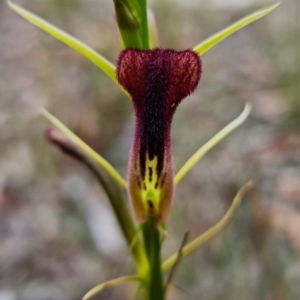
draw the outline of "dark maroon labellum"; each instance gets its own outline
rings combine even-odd
[[[172,200],[173,190],[173,170],[170,149],[170,127],[173,115],[180,101],[194,91],[199,81],[201,73],[201,62],[199,56],[191,50],[179,51],[164,49],[143,50],[127,49],[121,52],[118,62],[117,76],[120,83],[132,97],[136,115],[136,127],[128,174],[129,193],[138,221],[144,221],[147,215],[157,215],[162,221],[168,217]]]

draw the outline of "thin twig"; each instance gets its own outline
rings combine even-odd
[[[185,233],[179,249],[177,254],[177,258],[176,261],[170,271],[167,278],[165,286],[165,288],[166,290],[171,281],[175,273],[176,269],[177,268],[179,263],[182,256],[182,250],[186,243],[188,238],[189,232],[190,231],[186,231]]]

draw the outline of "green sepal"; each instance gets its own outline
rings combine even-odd
[[[119,86],[120,86],[116,78],[115,70],[115,66],[105,58],[94,50],[82,42],[63,31],[57,27],[44,20],[38,16],[23,8],[15,4],[11,0],[6,0],[9,7],[25,19],[34,25],[38,27],[60,41],[76,51],[80,54],[88,59],[92,62],[98,67],[107,75]]]
[[[272,5],[254,12],[254,13],[248,15],[232,24],[220,31],[205,40],[194,47],[193,49],[197,54],[202,55],[213,47],[232,34],[236,32],[242,28],[261,18],[269,13],[275,9],[280,3],[277,3]]]
[[[121,186],[126,189],[127,185],[126,181],[122,177],[111,164],[107,161],[99,154],[90,147],[85,143],[69,129],[61,122],[46,110],[45,109],[41,109],[40,111],[41,115],[47,119],[54,126],[60,131],[73,143],[80,149],[89,157],[96,162]]]
[[[204,155],[217,145],[226,137],[232,132],[245,122],[251,112],[251,108],[250,104],[246,104],[244,110],[239,116],[226,126],[220,131],[212,138],[195,152],[186,162],[183,167],[179,170],[174,179],[174,184],[178,184],[196,164]]]

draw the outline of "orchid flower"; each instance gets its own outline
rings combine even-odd
[[[151,215],[157,216],[159,221],[167,221],[173,196],[174,175],[171,153],[170,128],[173,115],[180,101],[192,92],[196,88],[200,78],[201,70],[201,62],[199,56],[191,50],[177,51],[156,48],[152,50],[145,50],[127,49],[121,52],[118,62],[117,75],[119,81],[132,97],[136,118],[136,126],[129,164],[128,173],[128,191],[137,220],[142,223]]]
[[[83,163],[94,173],[106,192],[129,247],[136,269],[136,275],[121,277],[99,285],[86,294],[85,300],[89,299],[106,288],[133,281],[137,283],[137,291],[147,300],[164,300],[168,286],[175,268],[180,259],[196,249],[227,226],[234,215],[246,191],[251,187],[251,183],[245,184],[237,193],[228,212],[218,223],[202,235],[185,245],[186,237],[178,252],[162,263],[160,257],[162,234],[166,222],[169,218],[173,199],[174,188],[207,152],[215,146],[246,120],[252,108],[247,103],[243,112],[197,151],[183,166],[175,176],[173,167],[170,136],[172,119],[177,107],[181,101],[195,90],[201,77],[203,54],[236,31],[264,16],[276,8],[278,3],[253,13],[241,19],[198,44],[194,48],[178,51],[170,49],[162,49],[158,47],[153,22],[148,21],[146,0],[114,0],[117,23],[125,50],[120,53],[116,67],[101,55],[80,41],[23,8],[7,0],[7,4],[22,17],[72,48],[95,64],[118,85],[124,93],[132,99],[136,119],[135,130],[129,161],[127,180],[123,179],[111,164],[87,145],[49,112],[42,108],[41,113],[60,133],[51,130],[47,131],[47,139],[65,152]],[[126,188],[135,219],[132,218],[123,192]],[[163,277],[163,272],[171,269],[167,281]],[[136,224],[136,219],[140,225]]]

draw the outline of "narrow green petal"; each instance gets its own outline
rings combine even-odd
[[[193,50],[200,55],[202,55],[203,54],[216,45],[224,39],[247,25],[257,20],[266,15],[276,8],[281,3],[277,3],[275,4],[267,7],[263,9],[257,11],[241,19],[229,26],[206,39],[202,42],[195,46]]]
[[[207,241],[213,237],[225,228],[230,222],[234,216],[246,192],[253,187],[253,183],[250,181],[240,188],[240,189],[233,200],[232,204],[227,212],[223,218],[214,226],[198,237],[188,244],[183,248],[181,253],[182,257],[183,257],[195,250]],[[163,271],[166,271],[172,267],[176,263],[178,255],[179,254],[175,253],[168,259],[162,264]]]
[[[97,286],[92,289],[84,296],[82,300],[86,300],[90,299],[96,295],[97,294],[98,294],[105,289],[113,287],[126,283],[134,281],[139,281],[139,277],[135,276],[125,276],[123,277],[122,277],[108,281]]]
[[[251,111],[251,106],[248,104],[246,104],[244,109],[242,113],[234,120],[219,132],[210,140],[205,144],[197,151],[192,156],[183,166],[176,175],[174,179],[175,184],[178,184],[198,161],[210,150],[220,142],[233,131],[241,125],[246,120],[249,115]]]
[[[13,3],[9,0],[7,0],[7,4],[17,13],[34,25],[40,28],[60,41],[64,43],[88,59],[101,69],[105,73],[116,83],[119,85],[116,77],[115,70],[115,66],[110,62],[91,48],[75,38],[39,17],[25,9]]]
[[[62,123],[56,118],[54,116],[44,109],[43,108],[40,112],[49,122],[59,130],[69,139],[85,153],[91,158],[104,168],[111,176],[111,177],[123,187],[126,188],[127,185],[126,182],[121,176],[113,167],[110,163],[109,163],[101,156],[92,149],[77,136]]]

